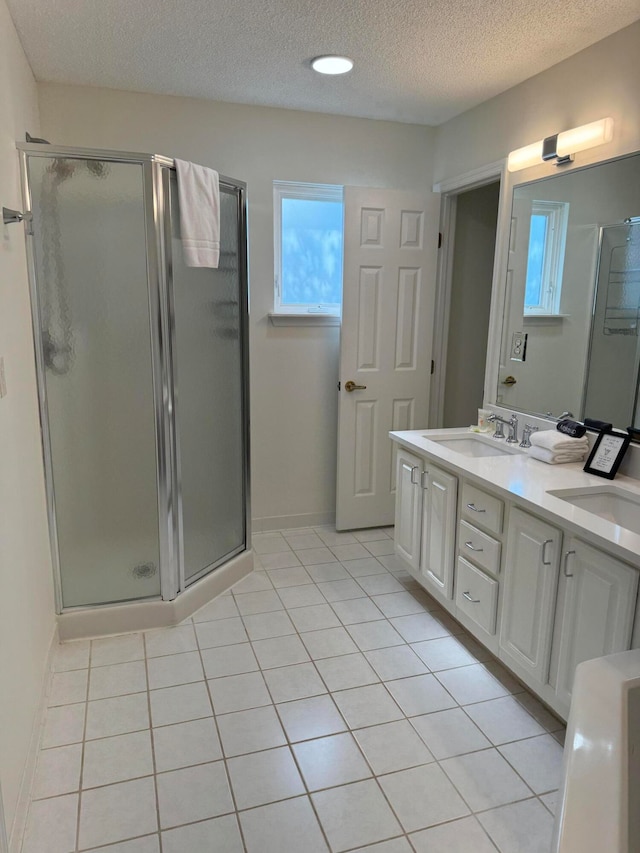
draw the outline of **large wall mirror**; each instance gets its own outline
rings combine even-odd
[[[516,186],[513,191],[505,302],[496,401],[501,406],[530,413],[559,415],[568,410],[577,418],[589,417],[612,422],[616,427],[640,426],[640,404],[638,390],[640,357],[640,155],[636,154]]]

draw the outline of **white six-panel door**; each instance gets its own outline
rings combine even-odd
[[[345,187],[344,263],[340,371],[336,528],[346,529],[393,524],[396,468],[388,431],[427,427],[433,323],[439,196],[385,189]],[[363,387],[352,391],[345,390],[349,381]]]

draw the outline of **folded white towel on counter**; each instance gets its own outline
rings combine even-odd
[[[531,435],[530,440],[532,445],[538,447],[554,452],[567,452],[575,453],[588,450],[588,440],[585,434],[582,438],[574,438],[555,430],[550,429],[536,432]]]
[[[565,451],[555,452],[542,447],[531,446],[528,450],[529,455],[534,458],[549,464],[561,464],[573,462],[579,462],[583,460],[586,455],[588,450],[588,446],[577,451]]]
[[[219,176],[217,171],[189,162],[175,159],[180,209],[180,224],[184,258],[187,266],[218,268],[220,249],[220,221]]]

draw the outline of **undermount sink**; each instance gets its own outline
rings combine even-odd
[[[517,449],[500,440],[493,439],[492,437],[475,433],[467,433],[459,436],[443,435],[439,436],[427,434],[424,437],[460,454],[474,458],[501,456],[517,453]]]
[[[586,489],[561,490],[549,491],[548,494],[559,498],[579,508],[583,509],[632,532],[640,535],[640,495],[619,488],[615,486],[596,486]]]

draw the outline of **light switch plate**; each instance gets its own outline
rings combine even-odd
[[[515,361],[524,362],[526,359],[526,351],[528,334],[521,331],[515,331],[512,335],[510,360]]]

